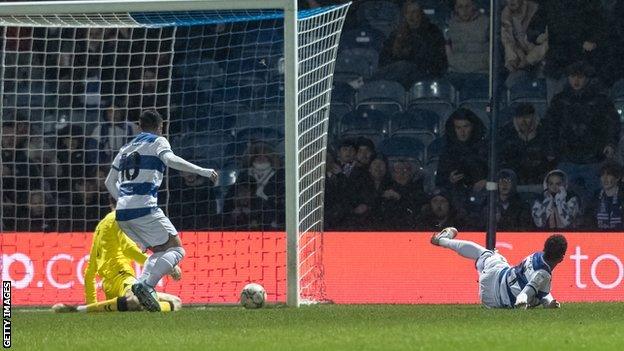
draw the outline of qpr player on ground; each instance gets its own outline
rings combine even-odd
[[[560,308],[560,303],[550,294],[553,269],[563,261],[567,247],[567,240],[563,235],[557,234],[551,235],[545,242],[543,251],[533,253],[527,257],[515,267],[511,267],[505,258],[496,251],[489,250],[473,242],[455,239],[457,232],[456,228],[449,227],[438,233],[434,233],[431,239],[432,244],[450,249],[462,256],[476,261],[476,268],[479,274],[479,294],[482,304],[489,308],[531,308],[541,305],[547,308]]]
[[[166,167],[207,177],[216,183],[218,176],[216,170],[199,167],[175,155],[167,139],[162,137],[163,119],[156,110],[146,110],[141,114],[139,123],[142,131],[132,141],[121,148],[114,160],[106,181],[106,187],[117,202],[116,219],[120,228],[144,250],[149,249],[153,252],[145,262],[144,269],[137,282],[131,287],[132,291],[144,308],[150,311],[160,311],[159,300],[154,288],[161,278],[170,272],[186,255],[176,229],[157,205],[157,194]]]

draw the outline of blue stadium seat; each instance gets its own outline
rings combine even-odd
[[[379,152],[389,158],[405,158],[417,160],[422,164],[425,152],[425,147],[422,142],[413,138],[402,136],[395,136],[382,141],[379,147]]]
[[[427,158],[427,163],[435,162],[440,159],[439,158],[443,149],[444,149],[446,141],[445,142],[445,137],[439,137],[435,139],[427,146],[426,154]]]
[[[616,100],[620,100],[624,99],[624,79],[621,79],[614,83],[614,84],[611,89],[611,97]]]
[[[365,1],[357,8],[357,17],[359,23],[364,23],[374,28],[383,33],[387,37],[393,31],[397,24],[398,24],[401,10],[397,4],[391,1],[375,0]]]
[[[439,128],[440,118],[435,112],[416,108],[412,108],[404,112],[394,114],[390,120],[391,133],[404,129],[413,130],[423,130],[431,132],[435,134],[438,133]]]
[[[236,129],[239,130],[258,128],[271,128],[278,129],[284,125],[284,117],[282,111],[251,111],[253,112],[243,113],[235,116],[235,121]]]
[[[360,72],[364,78],[370,78],[378,68],[379,54],[377,50],[370,48],[353,48],[355,49],[344,50],[340,50],[338,54],[339,57],[348,57],[353,58],[348,62],[352,62],[355,60],[360,61],[366,64],[367,71]],[[363,69],[364,65],[362,64],[360,68],[358,63],[358,69]]]
[[[385,34],[371,27],[362,27],[355,29],[346,31],[342,33],[339,46],[339,51],[357,49],[372,49],[378,52],[382,50],[385,39]]]
[[[433,80],[431,81],[426,81],[416,82],[412,87],[408,93],[408,109],[413,109],[413,108],[426,110],[434,112],[440,117],[440,130],[442,127],[444,122],[455,109],[455,91],[453,86],[447,81],[441,81]]]
[[[459,87],[457,93],[458,97],[458,101],[460,104],[465,101],[470,100],[489,100],[489,79],[488,75],[484,74],[471,74],[469,79],[467,79],[463,82],[463,86]]]
[[[545,80],[541,79],[536,79],[534,80],[527,80],[521,81],[509,88],[509,102],[520,101],[547,100],[547,89]]]
[[[369,77],[371,73],[369,65],[366,61],[361,59],[357,56],[349,54],[350,53],[345,54],[339,53],[335,65],[334,80],[340,82],[349,82],[359,78]]]
[[[380,111],[374,110],[356,110],[343,116],[338,127],[339,136],[342,138],[347,137],[353,137],[364,136],[369,138],[377,144],[388,135],[388,119],[387,115]]]
[[[332,104],[345,104],[351,106],[355,106],[355,95],[356,91],[349,84],[342,82],[334,82],[333,87],[331,93],[331,100]]]
[[[180,156],[186,159],[205,167],[212,167],[220,169],[234,156],[234,148],[235,144],[232,136],[225,133],[216,132],[210,133],[201,132],[194,134],[189,134],[174,138],[173,139],[174,148],[179,149]]]
[[[380,80],[366,83],[358,90],[357,99],[357,109],[370,109],[383,111],[384,113],[391,114],[402,111],[405,98],[405,91],[403,87],[400,83],[391,81]]]
[[[422,9],[425,14],[435,24],[441,29],[445,27],[451,12],[450,9],[449,4],[443,1],[437,0],[420,0],[418,2]]]
[[[620,121],[624,126],[624,98],[622,99],[618,99],[614,101],[614,104],[617,111],[620,117]]]

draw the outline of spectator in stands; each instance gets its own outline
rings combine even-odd
[[[604,71],[609,72],[610,82],[608,79],[605,85],[609,87],[611,82],[615,82],[620,79],[624,78],[624,65],[621,64],[621,58],[624,57],[624,1],[616,0],[611,0],[612,6],[606,6],[605,12],[608,17],[608,32],[609,50],[607,63]]]
[[[228,229],[262,230],[261,214],[254,210],[252,204],[252,194],[249,186],[245,185],[241,185],[236,188],[236,192],[233,199],[234,205],[233,209],[226,214],[225,223],[224,227]]]
[[[367,175],[371,161],[376,157],[376,151],[375,146],[372,140],[368,138],[364,137],[359,137],[356,141],[356,146],[355,161],[353,171],[353,177],[357,179]]]
[[[448,64],[444,50],[444,38],[440,29],[430,22],[417,1],[406,1],[403,6],[400,22],[396,30],[391,33],[384,45],[379,58],[379,64],[380,68],[374,76],[378,79],[383,79],[399,81],[408,89],[415,82],[420,80],[440,77],[446,72]]]
[[[450,194],[444,189],[440,188],[436,188],[430,195],[428,204],[423,209],[421,214],[416,221],[418,228],[422,228],[427,230],[431,230],[449,227],[449,226],[458,227],[456,226],[466,227],[466,222],[455,207]]]
[[[138,129],[137,124],[128,120],[127,115],[126,99],[122,96],[116,96],[113,103],[108,100],[103,100],[102,103],[104,107],[103,120],[93,131],[91,137],[97,140],[99,151],[99,163],[106,163],[112,161],[111,157],[137,133]]]
[[[198,176],[194,173],[184,172],[180,171],[179,176],[174,178],[170,185],[170,196],[169,205],[170,217],[177,228],[184,230],[205,230],[209,229],[212,217],[216,212],[215,196],[212,192],[212,184],[208,178]]]
[[[489,19],[478,11],[473,0],[454,0],[453,14],[450,20],[445,49],[449,64],[449,73],[448,77],[458,90],[462,90],[465,84],[468,80],[472,80],[478,75],[484,75],[488,73],[489,69]]]
[[[583,60],[588,60],[595,67],[603,67],[605,63],[605,52],[608,46],[605,33],[605,19],[602,13],[600,0],[547,0],[542,2],[529,27],[529,40],[536,44],[540,35],[547,32],[548,38],[548,48],[545,61],[545,74],[547,78],[548,99],[564,89],[566,68],[571,64]]]
[[[89,177],[88,178],[95,176],[96,168],[94,164],[96,160],[96,156],[90,153],[85,150],[85,136],[82,128],[77,125],[68,125],[58,130],[57,148],[57,158],[60,165],[60,169],[58,191],[65,191],[69,189],[69,182],[74,179]]]
[[[499,156],[500,168],[510,168],[518,174],[518,185],[524,185],[541,184],[544,176],[547,172],[553,169],[556,164],[555,157],[549,149],[550,144],[547,132],[542,124],[541,124],[533,106],[528,103],[521,103],[516,105],[512,121],[503,127],[500,132],[499,137],[500,147]]]
[[[602,187],[591,203],[587,212],[588,216],[591,217],[588,222],[588,229],[613,230],[620,230],[624,229],[623,221],[624,207],[624,189],[620,186],[623,172],[620,164],[613,162],[607,162],[601,168],[600,175],[600,179]]]
[[[260,224],[263,229],[280,229],[284,228],[285,200],[284,196],[285,190],[284,170],[280,166],[278,157],[272,147],[265,143],[261,142],[256,142],[250,146],[246,153],[247,157],[247,161],[245,165],[245,169],[238,178],[235,186],[231,187],[230,192],[227,196],[228,204],[226,212],[231,213],[234,207],[232,201],[241,185],[249,187],[250,191],[252,195],[251,199],[252,217],[257,215],[260,220]]]
[[[535,226],[540,229],[571,229],[576,227],[578,219],[581,215],[580,210],[581,206],[579,197],[574,193],[568,190],[567,174],[559,169],[550,172],[546,175],[543,185],[544,190],[542,196],[535,200],[532,207],[532,215]]]
[[[507,88],[511,87],[517,82],[530,77],[537,75],[538,65],[544,58],[548,49],[547,36],[545,33],[536,39],[535,43],[528,41],[527,32],[532,19],[538,10],[538,3],[528,0],[508,0],[502,12],[501,19],[501,40],[504,48],[505,60],[505,67],[510,72],[506,82]]]
[[[485,127],[476,114],[469,109],[459,108],[450,116],[445,125],[445,143],[440,156],[436,180],[437,186],[448,189],[456,196],[458,201],[463,202],[471,194],[482,192],[485,185],[487,174],[487,159],[488,151],[485,133]]]
[[[347,215],[344,221],[346,229],[357,230],[385,229],[386,224],[384,216],[385,212],[385,208],[383,208],[385,191],[391,188],[392,180],[387,171],[387,163],[386,159],[380,157],[371,161],[366,174],[361,178],[356,187],[346,189],[345,192],[350,194],[355,193],[353,204],[351,213]]]
[[[510,169],[502,169],[498,174],[498,197],[496,218],[497,224],[497,229],[508,231],[523,231],[533,229],[531,214],[531,210],[529,204],[522,199],[516,191],[517,181],[517,177],[514,171]],[[480,218],[488,218],[488,208],[484,205]]]
[[[59,207],[59,217],[63,222],[66,221],[72,226],[69,230],[77,232],[90,232],[94,230],[100,218],[100,207],[107,208],[106,203],[102,204],[100,202],[97,189],[97,184],[95,181],[82,179],[73,179],[71,207]]]
[[[406,230],[414,227],[416,218],[420,215],[422,208],[426,203],[427,199],[424,189],[422,174],[416,168],[412,161],[401,159],[391,162],[391,177],[392,181],[381,195],[381,201],[380,208],[382,212],[383,228],[391,230]]]
[[[347,187],[348,180],[337,161],[332,151],[328,150],[326,158],[325,196],[324,205],[324,221],[325,229],[341,229],[345,222],[345,218],[348,214],[347,210],[350,209],[345,203],[352,190]]]
[[[348,178],[350,178],[356,163],[357,144],[354,139],[346,138],[341,141],[338,151],[338,162],[341,168],[342,173]]]
[[[29,192],[25,203],[18,206],[17,211],[17,216],[15,226],[15,231],[47,232],[64,231],[68,228],[61,228],[59,231],[55,207],[53,206],[47,206],[45,193],[41,190],[34,190]]]
[[[557,166],[569,176],[569,185],[577,187],[583,201],[588,201],[595,191],[599,189],[600,184],[597,176],[600,162],[614,157],[620,134],[619,116],[612,102],[607,96],[600,93],[589,81],[594,69],[580,61],[570,66],[568,70],[568,83],[564,91],[554,97],[548,109],[545,122],[553,149],[562,162]]]

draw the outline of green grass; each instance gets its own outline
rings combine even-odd
[[[141,312],[134,313],[58,314],[25,310],[13,310],[13,348],[17,350],[169,350],[372,350],[624,350],[624,304],[598,303],[594,304],[565,304],[561,310],[487,310],[475,305],[355,305],[351,306],[331,305],[312,306],[295,309],[281,307],[250,310],[234,307],[188,309],[175,313],[165,314]]]

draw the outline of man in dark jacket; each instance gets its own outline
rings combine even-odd
[[[459,108],[448,119],[445,126],[445,136],[446,142],[441,154],[436,179],[436,185],[450,190],[454,196],[480,192],[484,188],[487,175],[487,159],[488,151],[484,125],[473,111],[463,108]]]
[[[499,162],[501,168],[508,168],[514,171],[517,175],[519,185],[541,184],[545,174],[555,167],[555,158],[549,150],[549,141],[547,133],[535,112],[535,108],[530,103],[521,103],[515,106],[513,120],[501,129],[498,140],[500,144]]]
[[[597,175],[599,168],[599,164],[607,158],[613,158],[619,140],[620,130],[619,116],[611,100],[606,96],[590,85],[590,78],[593,73],[592,67],[579,61],[568,68],[568,83],[564,91],[555,96],[547,112],[546,124],[552,149],[557,154],[561,161],[558,167],[569,175],[570,186],[577,187],[583,201],[587,201],[600,186]]]

